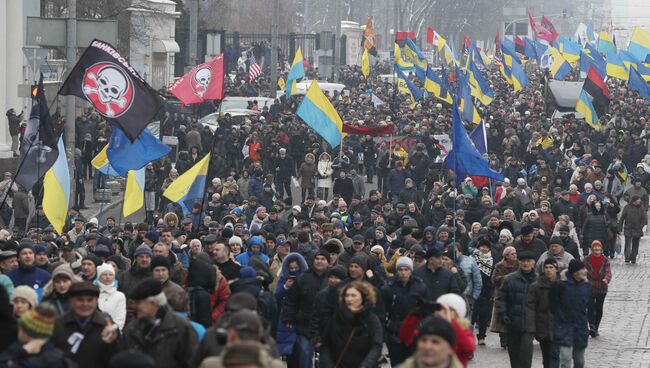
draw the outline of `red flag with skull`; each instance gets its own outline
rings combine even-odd
[[[190,71],[175,81],[167,90],[175,96],[185,105],[200,103],[211,100],[220,100],[224,98],[224,58],[222,53],[208,62],[196,66]]]
[[[164,102],[163,98],[151,87],[146,82],[113,46],[96,38],[83,53],[59,90],[60,95],[73,95],[87,100],[109,123],[122,129],[130,140],[134,141],[154,117]]]

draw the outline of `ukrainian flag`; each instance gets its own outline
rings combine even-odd
[[[70,193],[70,178],[63,137],[61,136],[58,142],[58,157],[51,168],[46,172],[43,182],[43,188],[44,192],[43,197],[42,206],[46,216],[57,232],[61,234],[64,226],[67,219]]]
[[[574,42],[567,38],[563,36],[559,36],[557,40],[556,39],[557,47],[560,52],[567,62],[572,63],[578,61],[580,57],[580,53],[582,48],[578,43]]]
[[[121,176],[113,168],[110,164],[107,154],[108,143],[93,159],[91,162],[92,166],[103,174],[110,176]]]
[[[417,46],[411,39],[407,39],[404,50],[404,54],[411,59],[414,65],[416,77],[421,81],[425,82],[427,66],[428,64],[425,56]]]
[[[304,98],[295,113],[306,122],[312,129],[326,140],[332,148],[336,147],[340,144],[344,134],[342,131],[343,123],[338,113],[324,94],[316,81],[312,81],[310,86]]]
[[[628,47],[628,51],[635,56],[636,60],[645,61],[648,54],[650,54],[650,31],[644,29],[640,27],[635,27],[632,34]]]
[[[437,76],[434,70],[428,65],[427,70],[426,79],[424,85],[425,90],[432,94],[437,98],[450,104],[454,103],[453,102],[451,95],[449,92],[449,86]]]
[[[515,92],[519,91],[526,87],[529,81],[525,72],[521,64],[515,62],[512,66],[511,71],[512,86],[513,86]]]
[[[401,55],[401,51],[400,46],[396,43],[394,43],[394,65],[395,65],[402,69],[408,69],[412,70],[415,66],[411,63],[409,63],[404,60]]]
[[[414,109],[416,101],[422,100],[422,93],[419,88],[417,88],[409,78],[405,76],[402,70],[398,67],[396,67],[397,77],[397,87],[400,92],[407,94],[411,97],[412,104],[409,106]]]
[[[477,110],[472,101],[470,92],[468,88],[468,83],[467,78],[463,76],[458,68],[456,70],[457,78],[459,85],[459,107],[461,114],[462,119],[476,124],[480,123],[481,118]]]
[[[585,118],[586,123],[599,132],[602,128],[602,126],[599,122],[599,118],[595,109],[592,103],[592,97],[584,90],[582,90],[578,99],[576,107],[576,111],[581,113]]]
[[[300,46],[298,47],[290,70],[287,77],[286,86],[286,96],[289,97],[296,93],[296,84],[298,79],[305,77],[305,73],[304,66],[303,57]]]
[[[616,47],[612,39],[609,34],[603,31],[602,30],[599,34],[598,42],[597,47],[598,51],[604,54],[607,54],[611,52],[616,53]]]
[[[618,54],[625,66],[629,71],[630,67],[634,67],[634,68],[638,67],[639,62],[637,58],[631,53],[627,51],[623,50],[620,50]]]
[[[171,184],[164,192],[163,196],[167,198],[171,201],[179,204],[185,214],[189,213],[195,201],[202,200],[205,194],[206,182],[211,155],[209,152],[208,154],[175,180]]]
[[[630,68],[630,73],[628,85],[629,88],[636,91],[644,98],[650,100],[650,88],[646,82],[635,68]]]
[[[144,203],[145,167],[138,170],[130,170],[128,173],[123,204],[123,216],[126,217],[136,212],[143,207]]]
[[[608,53],[606,57],[607,64],[606,67],[606,72],[608,76],[614,77],[623,80],[627,81],[629,76],[628,70],[619,55],[615,53]]]
[[[550,66],[549,70],[553,76],[557,80],[563,80],[572,70],[571,65],[566,61],[562,55],[555,47],[549,46],[549,50],[553,60]]]
[[[493,101],[494,97],[494,93],[476,65],[473,61],[470,54],[468,65],[468,69],[469,83],[471,91],[471,95],[477,98],[482,104],[487,106]]]

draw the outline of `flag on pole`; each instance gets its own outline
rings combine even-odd
[[[196,104],[211,100],[222,100],[224,97],[224,77],[225,79],[224,57],[222,53],[208,62],[196,66],[186,74],[176,80],[167,90],[181,101],[183,105]]]
[[[361,60],[361,67],[362,73],[366,78],[369,76],[370,72],[370,68],[369,53],[368,49],[364,49]]]
[[[298,47],[290,70],[287,77],[286,86],[286,96],[289,97],[296,93],[296,86],[297,80],[305,76],[305,70],[303,58],[300,46]]]
[[[363,33],[364,40],[363,45],[364,49],[368,51],[372,56],[377,56],[377,50],[376,35],[375,31],[373,27],[373,19],[374,18],[370,17],[367,22],[366,26]]]
[[[618,54],[614,53],[610,53],[606,55],[606,71],[607,75],[613,77],[617,78],[621,80],[628,81],[629,73],[628,69]]]
[[[67,220],[70,195],[70,178],[66,153],[63,141],[63,135],[58,139],[58,157],[52,166],[46,173],[43,182],[43,199],[42,204],[43,210],[47,218],[58,233],[62,234],[64,226]]]
[[[485,122],[481,122],[473,129],[469,136],[469,137],[477,150],[481,155],[487,153],[487,138],[485,126]]]
[[[156,160],[168,154],[172,149],[163,143],[158,139],[146,128],[134,142],[130,142],[124,133],[119,128],[115,128],[110,137],[106,154],[113,169],[121,176],[126,177],[129,170],[138,170],[144,167],[148,163]]]
[[[488,177],[500,181],[504,180],[504,176],[490,168],[487,162],[472,143],[465,128],[462,123],[457,103],[454,103],[452,109],[452,149],[445,159],[445,165],[454,172],[456,176],[455,181],[457,187],[465,177],[469,176],[479,176]]]
[[[262,70],[255,57],[254,53],[251,53],[251,58],[250,56],[249,60],[248,80],[253,81],[259,76],[262,74]]]
[[[593,68],[591,68],[588,73],[587,77],[583,83],[583,87],[576,106],[576,111],[581,113],[585,118],[585,122],[599,132],[603,127],[600,123],[599,119],[608,111],[610,99],[610,94],[603,80],[603,76],[599,75],[597,71]]]
[[[211,154],[207,153],[202,159],[171,183],[169,187],[164,191],[163,196],[173,202],[177,203],[182,209],[184,214],[190,213],[192,207],[197,200],[202,200],[205,194],[206,180]]]
[[[645,61],[648,54],[650,54],[650,31],[640,27],[635,27],[632,33],[630,41],[628,45],[628,51],[634,55],[636,59],[641,61]]]
[[[343,123],[338,113],[324,94],[316,81],[312,81],[310,86],[296,112],[297,115],[310,126],[313,130],[327,141],[332,148],[337,147],[340,143],[344,135],[342,131]]]
[[[285,88],[285,80],[281,77],[279,77],[277,84],[277,85],[280,90],[284,90]]]
[[[138,170],[130,170],[128,173],[123,204],[123,216],[126,217],[136,212],[143,207],[144,203],[145,170],[144,167]]]
[[[82,55],[59,90],[59,95],[73,95],[84,99],[91,103],[95,109],[99,113],[111,124],[122,129],[130,140],[134,141],[137,137],[153,118],[164,103],[162,97],[151,87],[147,83],[115,48],[106,42],[94,39]]]
[[[450,104],[453,103],[451,95],[449,92],[448,82],[443,80],[437,76],[434,70],[428,65],[427,70],[426,79],[424,85],[425,90],[433,95],[437,98]]]
[[[57,138],[54,132],[52,123],[47,104],[43,87],[43,75],[41,74],[37,88],[32,89],[32,103],[30,115],[27,125],[20,147],[20,158],[23,162],[21,170],[15,176],[15,182],[22,186],[26,191],[31,190],[38,180],[42,178],[58,158]]]
[[[639,73],[636,68],[630,68],[630,72],[628,84],[629,88],[638,92],[642,97],[646,99],[650,99],[650,88],[646,82]]]
[[[607,54],[611,52],[616,53],[616,47],[612,39],[607,32],[601,31],[599,35],[597,46],[597,50],[603,54]]]

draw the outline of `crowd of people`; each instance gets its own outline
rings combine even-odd
[[[608,286],[612,278],[610,261],[619,256],[633,268],[647,221],[650,174],[648,103],[614,79],[607,80],[612,98],[609,115],[602,116],[603,131],[596,131],[571,114],[555,118],[548,115],[544,92],[547,75],[529,66],[530,86],[515,94],[493,66],[484,71],[496,94],[492,104],[478,107],[487,127],[488,163],[506,177],[502,182],[471,176],[454,188],[454,174],[443,165],[444,149],[434,136],[451,132],[451,107],[429,95],[415,105],[379,76],[392,70],[390,62],[378,62],[368,79],[355,67],[343,67],[339,80],[347,89],[328,96],[345,122],[363,127],[395,124],[395,137],[346,136],[342,147],[329,147],[294,114],[301,97],[279,98],[270,106],[258,106],[253,96],[248,107],[261,112],[235,124],[229,115],[221,116],[216,131],[199,125],[197,117],[174,112],[161,113],[161,133],[178,137],[178,158],[167,157],[147,165],[145,187],[146,217],[135,223],[83,218],[84,196],[78,192],[64,232],[54,232],[36,199],[36,210],[10,212],[0,233],[0,353],[0,366],[103,367],[305,367],[376,367],[383,364],[406,367],[465,367],[485,342],[488,332],[497,333],[513,368],[531,367],[534,339],[539,342],[545,367],[582,367],[589,338],[597,338]],[[89,162],[109,136],[110,126],[91,110],[77,120],[76,179],[98,178]],[[188,212],[162,196],[162,191],[207,153],[212,152],[205,200],[198,200]],[[247,81],[243,70],[226,83],[228,95],[243,95],[268,87],[268,80]],[[12,185],[10,174],[0,184],[0,194],[12,209],[28,204],[29,191]],[[385,103],[372,104],[372,94]]]

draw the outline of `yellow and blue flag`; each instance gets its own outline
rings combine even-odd
[[[456,72],[459,89],[459,108],[462,115],[461,116],[463,120],[476,124],[480,123],[481,119],[477,109],[472,101],[471,94],[469,89],[467,77],[462,75],[460,69],[456,68]]]
[[[394,65],[395,65],[404,70],[410,70],[414,69],[414,65],[411,63],[407,62],[402,58],[401,54],[401,50],[400,46],[396,43],[394,43]]]
[[[146,127],[142,132],[132,143],[120,128],[114,127],[106,150],[106,154],[113,169],[121,176],[126,177],[129,170],[138,170],[144,167],[148,163],[156,160],[168,154],[172,149],[157,139]]]
[[[482,104],[487,106],[493,101],[494,97],[494,92],[483,76],[478,68],[474,62],[471,54],[468,58],[468,79],[472,96],[476,97]]]
[[[525,54],[528,59],[533,60],[538,62],[539,58],[537,54],[537,49],[534,41],[527,37],[525,37],[524,40]]]
[[[58,157],[52,166],[46,173],[43,180],[43,192],[44,190],[42,205],[44,213],[57,232],[61,235],[68,215],[70,192],[70,186],[71,184],[66,153],[62,135],[58,142]]]
[[[628,87],[633,90],[637,91],[642,97],[646,99],[650,99],[650,88],[646,82],[635,68],[630,68],[629,75]]]
[[[290,70],[287,77],[286,86],[286,96],[289,97],[296,93],[296,84],[298,79],[305,77],[305,74],[303,57],[300,46],[298,47]]]
[[[566,61],[562,55],[555,47],[549,46],[549,51],[552,58],[552,62],[549,69],[553,77],[557,80],[562,80],[573,70],[570,64]]]
[[[424,85],[425,90],[432,94],[437,98],[450,104],[454,103],[453,102],[451,94],[449,91],[449,86],[447,82],[440,79],[432,68],[428,65],[427,70],[426,79]]]
[[[584,73],[588,73],[589,69],[593,67],[601,76],[606,76],[606,62],[602,58],[598,52],[595,53],[596,57],[592,57],[593,53],[588,53],[587,47],[581,52],[580,65],[580,71]],[[588,43],[586,46],[590,46]]]
[[[422,100],[422,93],[420,89],[407,77],[401,69],[397,65],[396,69],[397,77],[397,87],[399,91],[406,94],[410,96],[412,102],[410,105],[411,109],[415,107],[416,101]]]
[[[514,62],[511,69],[511,78],[513,87],[515,92],[520,91],[528,85],[529,81],[525,72],[522,65],[518,63]]]
[[[606,57],[606,72],[608,76],[614,77],[623,80],[627,81],[629,76],[629,72],[627,68],[618,54],[614,53],[608,53]]]
[[[612,38],[610,36],[607,32],[601,31],[599,34],[598,42],[597,45],[597,49],[600,53],[607,54],[611,52],[616,53],[616,46],[613,42]]]
[[[640,27],[635,27],[632,34],[630,41],[628,45],[628,51],[634,55],[636,59],[642,61],[646,61],[647,54],[650,54],[650,31]]]
[[[629,69],[632,67],[636,68],[640,62],[639,61],[633,54],[629,52],[624,50],[620,50],[618,54],[625,67]]]
[[[112,176],[120,176],[110,164],[108,157],[106,152],[108,147],[107,143],[102,150],[92,159],[91,163],[93,167],[105,175]]]
[[[412,60],[415,70],[415,74],[418,79],[424,83],[426,76],[427,65],[428,65],[426,58],[422,52],[413,41],[409,38],[407,38],[404,48],[404,54]]]
[[[586,123],[596,130],[599,131],[603,128],[599,122],[599,117],[592,103],[592,98],[584,89],[581,92],[575,108],[577,112],[581,113],[584,117]]]
[[[564,58],[567,62],[572,63],[578,61],[580,57],[580,53],[582,48],[579,44],[565,37],[560,35],[556,40],[556,47],[560,52]]]
[[[126,217],[136,212],[143,207],[144,203],[145,170],[145,167],[138,170],[129,170],[126,182],[125,194],[123,204],[123,216]]]
[[[504,180],[504,176],[490,168],[487,161],[476,148],[472,143],[462,122],[457,104],[454,104],[452,110],[452,149],[445,159],[445,165],[456,174],[455,183],[457,187],[467,176],[479,176],[488,177],[500,181]]]
[[[177,203],[183,210],[183,214],[188,214],[196,201],[202,200],[205,194],[206,182],[211,155],[209,152],[202,159],[171,183],[169,187],[164,191],[163,196],[173,202]]]
[[[340,144],[344,134],[342,131],[343,123],[338,113],[324,94],[316,81],[312,81],[310,86],[304,98],[298,108],[296,114],[311,127],[314,131],[325,139],[332,148],[336,147]]]

